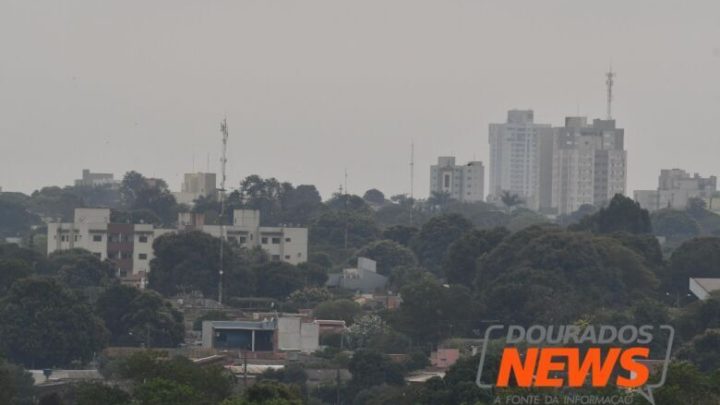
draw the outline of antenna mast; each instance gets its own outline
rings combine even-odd
[[[220,201],[221,205],[219,222],[220,226],[220,240],[218,286],[218,302],[222,305],[223,295],[223,278],[225,229],[224,230],[225,214],[225,185],[226,177],[227,149],[228,131],[227,122],[226,118],[222,121],[220,129],[222,134],[222,152],[220,160],[221,166],[220,197]]]
[[[614,78],[616,75],[612,70],[611,66],[610,69],[606,74],[607,80],[606,78],[607,92],[607,119],[610,120],[612,119],[612,109],[613,93],[612,93],[614,82]]]

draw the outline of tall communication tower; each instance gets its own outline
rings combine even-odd
[[[411,140],[410,162],[410,199],[414,198],[414,141]]]
[[[221,205],[219,222],[220,228],[220,241],[219,262],[218,285],[218,302],[222,305],[223,297],[224,250],[225,232],[224,226],[225,218],[225,185],[226,177],[227,149],[228,131],[227,122],[226,118],[222,122],[220,128],[222,136],[222,151],[220,161],[221,165],[220,198]]]
[[[613,92],[614,79],[616,75],[612,70],[611,66],[610,69],[606,74],[607,96],[607,119],[610,120],[612,119],[612,110]]]

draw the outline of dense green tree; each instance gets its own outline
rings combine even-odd
[[[528,227],[535,225],[545,224],[551,222],[544,216],[529,209],[521,208],[513,210],[509,218],[509,220],[506,226],[509,230],[515,232]]]
[[[488,253],[498,245],[503,239],[509,235],[509,231],[504,228],[497,228],[490,230],[479,230],[475,229],[467,232],[449,246],[447,256],[444,265],[444,273],[448,282],[470,286],[475,278],[476,272],[476,262],[478,258]]]
[[[131,405],[131,400],[130,395],[126,392],[119,388],[101,383],[87,383],[80,383],[74,387],[75,399],[77,405],[96,405],[100,404],[107,405]]]
[[[720,278],[720,238],[714,237],[701,237],[689,240],[684,243],[674,251],[670,259],[669,270],[667,277],[666,283],[668,290],[682,294],[689,290],[689,278]]]
[[[219,260],[219,249],[220,239],[202,232],[193,231],[164,235],[156,239],[153,244],[155,256],[151,263],[151,270],[149,274],[149,286],[166,296],[171,296],[184,291],[200,290],[206,297],[217,297]],[[258,257],[253,251],[244,251],[238,252],[226,241],[224,260],[224,293],[228,296],[250,296],[254,290],[254,279],[251,269],[254,260],[263,260],[262,256]]]
[[[410,242],[415,235],[419,232],[419,229],[413,226],[398,225],[394,225],[384,230],[382,234],[383,239],[390,240],[394,241],[404,246],[409,246]]]
[[[419,343],[435,343],[444,337],[466,335],[471,331],[478,316],[479,311],[471,295],[470,290],[465,287],[457,285],[446,287],[431,277],[423,276],[414,282],[404,286],[400,291],[403,301],[399,309],[390,315],[390,322],[395,329],[409,336]]]
[[[57,187],[45,187],[38,191],[35,191],[31,194],[29,204],[30,211],[42,218],[50,218],[67,222],[72,222],[75,208],[80,208],[85,207],[84,201],[70,190]]]
[[[257,288],[256,293],[258,296],[275,298],[285,300],[292,292],[302,288],[305,284],[305,279],[303,273],[295,266],[285,262],[274,261],[255,267],[254,269],[257,282]]]
[[[32,272],[31,268],[25,261],[14,259],[0,259],[0,297],[4,295],[10,288],[15,281],[30,276]]]
[[[702,372],[712,372],[720,370],[720,329],[706,329],[703,333],[696,336],[680,348],[676,353],[676,357],[683,360],[688,360]]]
[[[232,389],[232,377],[220,366],[209,366],[203,367],[193,363],[190,359],[178,356],[168,359],[159,352],[146,351],[135,353],[125,360],[120,367],[120,377],[130,379],[136,383],[160,379],[164,379],[173,383],[173,386],[162,384],[169,388],[169,392],[176,392],[179,386],[188,387],[190,393],[193,397],[192,405],[213,405],[230,396]],[[153,389],[146,387],[147,394],[152,394]]]
[[[137,346],[142,344],[151,347],[175,347],[184,340],[184,327],[182,314],[176,310],[157,293],[153,291],[142,291],[129,286],[116,285],[105,290],[100,296],[96,304],[96,312],[103,320],[110,333],[112,344],[126,346]]]
[[[283,222],[305,226],[311,223],[314,218],[322,207],[322,200],[320,194],[314,185],[300,185],[295,188],[288,190],[283,196],[282,200],[283,212]]]
[[[569,214],[561,215],[558,219],[558,223],[563,226],[567,226],[579,223],[586,217],[596,213],[598,208],[590,204],[582,204],[577,210]]]
[[[134,391],[134,399],[141,405],[193,405],[200,404],[202,399],[201,395],[188,384],[184,384],[158,376],[139,385]]]
[[[71,289],[80,290],[96,287],[104,287],[108,286],[116,281],[114,271],[111,265],[107,262],[103,262],[89,251],[82,249],[71,249],[67,250],[55,251],[48,257],[47,268],[50,274],[54,274],[61,282]]]
[[[639,204],[633,200],[617,193],[611,200],[607,207],[602,208],[596,213],[586,217],[578,224],[571,227],[575,230],[587,230],[596,233],[602,233],[625,232],[643,234],[652,232],[652,227],[649,214],[647,210],[641,208]]]
[[[339,320],[344,320],[348,325],[352,324],[354,318],[361,313],[361,307],[356,303],[347,299],[337,299],[339,300],[334,300],[322,302],[315,308],[313,312],[316,319]]]
[[[263,381],[252,385],[244,392],[242,396],[225,400],[221,405],[303,405],[302,395],[299,388],[293,385],[287,385],[272,381]]]
[[[4,193],[0,193],[0,239],[4,239],[4,237],[20,236],[30,232],[32,226],[41,222],[38,216],[29,211],[27,204],[3,198]]]
[[[6,362],[4,359],[0,358],[0,404],[25,405],[30,405],[34,403],[33,399],[34,391],[34,381],[30,373],[26,372],[23,368]]]
[[[661,387],[654,391],[655,403],[658,405],[672,405],[681,404],[704,405],[716,405],[720,400],[720,390],[718,390],[718,375],[708,376],[701,373],[695,366],[690,363],[686,362],[673,361],[669,366],[665,384]]]
[[[348,368],[353,377],[350,383],[352,391],[357,392],[375,386],[384,384],[403,385],[404,381],[399,365],[392,363],[387,356],[374,350],[362,349],[354,352],[349,364]]]
[[[378,238],[380,231],[374,221],[372,216],[366,213],[350,210],[346,211],[340,210],[324,210],[310,227],[309,231],[310,235],[310,241],[311,246],[321,246],[333,249],[343,248],[347,242],[347,248],[359,248]]]
[[[372,214],[372,210],[367,202],[362,198],[356,195],[335,193],[332,198],[325,202],[325,205],[330,209],[336,211],[353,212],[359,214],[368,215]]]
[[[389,276],[389,284],[388,288],[393,291],[397,292],[404,286],[412,283],[423,277],[427,276],[432,277],[432,275],[421,267],[415,266],[398,266],[394,268]]]
[[[363,199],[369,203],[377,205],[383,205],[385,202],[385,196],[380,190],[372,188],[366,191],[363,196]]]
[[[448,248],[452,243],[473,227],[472,223],[461,215],[455,214],[448,214],[434,217],[424,224],[416,236],[411,243],[412,248],[420,262],[427,269],[436,274],[440,274],[442,264],[446,256]]]
[[[389,275],[394,267],[401,266],[415,266],[417,262],[413,251],[403,246],[396,242],[389,240],[378,240],[370,243],[362,248],[357,252],[356,256],[369,258],[377,262],[377,273],[384,275]]]
[[[692,302],[688,306],[683,307],[676,320],[676,329],[681,340],[688,341],[707,330],[720,328],[720,293],[714,292],[710,297],[705,300]]]
[[[508,237],[492,251],[479,260],[476,285],[489,313],[501,320],[521,323],[536,322],[574,322],[580,315],[591,313],[603,307],[617,307],[630,304],[633,299],[651,294],[659,283],[645,258],[619,241],[608,236],[599,237],[587,233],[569,232],[556,228],[532,227]]]
[[[653,230],[655,235],[663,236],[670,239],[688,239],[697,236],[701,233],[700,227],[696,220],[691,217],[686,211],[673,210],[668,208],[653,212],[650,216]]]
[[[173,224],[176,220],[177,214],[180,209],[174,197],[169,190],[166,182],[160,179],[152,179],[146,178],[141,174],[130,170],[123,178],[120,188],[120,193],[121,199],[125,208],[132,211],[143,210],[149,210],[162,220],[162,224],[167,225]]]
[[[294,291],[288,298],[288,303],[298,308],[310,308],[315,306],[321,302],[331,300],[333,296],[325,287],[309,287]]]
[[[0,330],[0,347],[10,360],[34,368],[67,366],[74,361],[88,361],[107,341],[107,332],[101,320],[94,315],[89,307],[83,301],[52,279],[37,279],[29,278],[15,282],[8,293],[0,302],[0,322],[3,326]]]

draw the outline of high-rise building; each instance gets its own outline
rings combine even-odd
[[[471,161],[464,165],[456,165],[455,161],[455,157],[447,156],[437,158],[439,163],[431,166],[430,175],[430,192],[434,192],[447,193],[453,199],[464,202],[470,202],[483,201],[484,197],[484,167],[482,162],[478,161]]]
[[[624,194],[626,186],[626,167],[627,155],[624,149],[624,130],[616,127],[615,120],[610,119],[606,120],[595,119],[589,126],[586,117],[567,117],[564,127],[555,128],[552,164],[552,193],[551,204],[558,214],[567,214],[575,211],[583,205],[587,204],[601,206],[608,202],[615,194]]]
[[[638,190],[634,191],[634,198],[642,207],[650,211],[666,208],[683,209],[687,207],[688,201],[692,198],[699,198],[708,201],[712,203],[717,191],[717,178],[713,176],[705,178],[696,173],[692,176],[684,170],[675,168],[676,169],[662,169],[658,181],[658,186],[657,190]],[[711,203],[707,206],[711,208]]]
[[[527,207],[535,210],[542,209],[550,205],[550,182],[552,171],[552,132],[551,125],[534,123],[533,110],[509,110],[507,117],[507,123],[489,125],[490,161],[489,165],[490,175],[489,198],[498,199],[505,191],[516,195],[523,199]]]

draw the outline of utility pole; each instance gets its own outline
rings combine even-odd
[[[222,152],[220,160],[221,166],[220,199],[221,206],[219,222],[220,226],[220,241],[219,260],[218,283],[218,302],[222,305],[223,297],[223,284],[224,262],[224,251],[225,231],[224,227],[225,219],[225,191],[227,152],[228,129],[226,117],[222,122],[220,128],[222,135]]]
[[[410,167],[410,205],[411,203],[410,210],[410,224],[413,225],[414,223],[413,215],[414,207],[414,140],[411,140]]]

